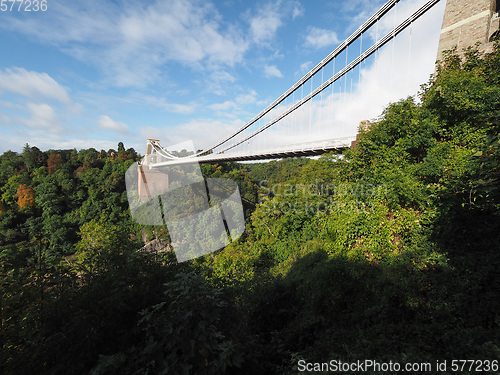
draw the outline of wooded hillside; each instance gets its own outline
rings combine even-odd
[[[139,156],[120,142],[117,150],[42,150],[26,145],[22,154],[7,152],[0,156],[0,374],[298,374],[298,360],[313,362],[372,360],[383,362],[431,362],[456,359],[500,361],[500,49],[497,45],[494,53],[483,57],[469,49],[463,62],[451,50],[434,79],[423,85],[418,100],[411,97],[389,105],[369,130],[363,133],[356,148],[346,150],[342,156],[327,154],[318,159],[289,159],[261,164],[201,165],[205,177],[226,177],[237,181],[244,200],[246,225],[244,236],[216,253],[178,265],[171,251],[147,254],[136,250],[155,238],[169,240],[167,227],[141,227],[130,219],[124,181],[126,170]]]

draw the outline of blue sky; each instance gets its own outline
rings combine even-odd
[[[197,148],[203,148],[244,124],[292,85],[354,31],[386,1],[375,0],[301,0],[248,1],[244,0],[199,1],[193,0],[130,1],[91,0],[81,1],[47,0],[47,10],[43,12],[0,11],[0,121],[1,153],[9,149],[20,152],[26,142],[41,149],[80,148],[94,147],[98,150],[114,148],[120,141],[142,153],[146,138],[160,138],[164,144],[173,144],[192,139]],[[424,36],[412,42],[418,52],[413,52],[411,74],[413,86],[425,82],[432,71],[444,6],[443,2],[414,28],[421,29]],[[375,116],[381,103],[396,100],[402,91],[394,91],[377,97],[379,104],[360,116]],[[423,4],[423,0],[402,0],[401,10]],[[353,104],[351,110],[360,114],[360,109]],[[359,98],[352,103],[373,101]],[[405,48],[401,55],[409,55]]]

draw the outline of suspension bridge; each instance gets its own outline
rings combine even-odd
[[[419,35],[414,35],[418,29],[413,27],[417,21],[443,0],[417,1],[389,0],[342,43],[291,87],[243,126],[210,147],[187,156],[181,157],[161,145],[159,140],[148,138],[145,156],[141,164],[152,168],[190,163],[203,163],[225,161],[241,161],[316,155],[332,151],[340,151],[350,146],[355,139],[357,131],[352,123],[363,119],[350,119],[335,122],[335,114],[346,106],[363,106],[362,102],[353,100],[353,93],[366,90],[369,85],[367,71],[374,71],[397,85],[411,76],[414,62],[418,59],[418,51],[412,51],[412,41]],[[477,29],[477,23],[489,23],[487,33],[491,34],[491,24],[498,16],[497,0],[448,0],[439,42],[438,59],[444,47],[451,47],[453,42],[460,44],[459,38],[467,34],[462,30]],[[395,51],[400,55],[401,49],[407,50],[406,67],[401,67],[402,63],[394,60]],[[461,41],[466,44],[473,45],[479,36],[471,35],[472,40]],[[403,72],[403,77],[393,77],[392,71],[397,69]],[[417,94],[402,90],[400,97]],[[410,12],[408,3],[418,4]],[[383,69],[390,71],[385,76],[379,72]],[[481,16],[488,16],[488,21],[482,21]],[[377,96],[377,86],[372,96]],[[345,125],[351,120],[350,126]]]
[[[126,174],[127,195],[133,220],[144,225],[166,225],[179,262],[207,254],[223,247],[240,236],[245,228],[242,201],[237,184],[230,179],[218,178],[204,179],[199,163],[253,160],[322,154],[331,151],[340,151],[350,146],[357,133],[352,126],[355,121],[366,126],[366,122],[360,122],[353,113],[360,112],[359,116],[365,115],[361,109],[366,103],[359,99],[359,93],[364,91],[366,101],[386,100],[380,80],[393,91],[398,88],[396,100],[411,93],[406,91],[409,86],[404,84],[412,74],[419,57],[412,49],[415,35],[422,31],[422,27],[412,27],[443,0],[390,0],[324,59],[262,111],[240,128],[204,150],[185,154],[161,146],[159,139],[148,139],[145,156],[141,162],[130,166]],[[495,24],[498,20],[497,0],[447,0],[437,51],[437,56],[454,45],[471,46],[478,40],[488,41],[495,33]],[[350,116],[343,119],[338,114],[351,105]],[[419,5],[412,10],[404,5],[398,7],[398,3]],[[407,60],[395,60],[395,55],[401,55],[401,49]],[[394,77],[393,70],[400,70],[400,76]],[[368,76],[378,78],[370,84]],[[422,40],[418,46],[419,51],[423,49]]]

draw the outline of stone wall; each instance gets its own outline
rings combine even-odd
[[[455,45],[459,51],[470,46],[475,46],[477,42],[481,43],[480,50],[484,52],[491,50],[493,45],[490,41],[498,30],[499,24],[497,0],[447,0],[446,8],[442,27],[437,59],[441,59],[443,51],[452,49]]]
[[[368,120],[365,120],[361,121],[358,127],[358,132],[355,140],[351,142],[351,148],[356,148],[359,143],[359,137],[360,133],[369,131],[373,123]]]

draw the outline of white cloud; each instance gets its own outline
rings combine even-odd
[[[235,108],[236,106],[235,102],[231,101],[226,101],[222,103],[216,103],[209,106],[210,109],[217,111],[227,111],[227,110]]]
[[[28,71],[23,68],[16,67],[12,69],[5,69],[5,71],[0,71],[0,92],[4,91],[24,96],[32,99],[47,98],[54,99],[65,104],[71,104],[71,100],[65,88],[58,83],[46,73],[40,73],[32,71]]]
[[[252,104],[256,102],[257,94],[254,90],[250,90],[248,93],[239,95],[236,97],[236,101],[238,104],[245,105]]]
[[[256,44],[263,44],[265,45],[271,41],[276,35],[277,30],[284,25],[284,19],[290,17],[294,20],[298,17],[303,15],[304,10],[299,1],[290,1],[276,0],[276,1],[268,3],[257,11],[256,15],[249,17],[250,32],[252,41]]]
[[[193,104],[188,105],[184,104],[174,103],[166,103],[164,108],[168,110],[167,111],[179,114],[189,114],[193,113],[197,105]]]
[[[303,74],[304,74],[310,71],[313,66],[313,62],[311,61],[307,61],[300,65],[300,73]]]
[[[215,71],[210,74],[209,79],[213,82],[222,83],[220,82],[229,83],[233,83],[237,80],[234,76],[229,73],[225,71],[219,70],[220,71]]]
[[[264,75],[269,78],[272,77],[278,78],[282,78],[283,76],[283,75],[279,69],[274,65],[266,65],[264,68]]]
[[[168,134],[168,132],[167,127],[162,128],[155,126],[155,127],[147,125],[145,125],[140,127],[139,132],[143,140],[144,139],[159,139],[162,144],[164,144],[163,142],[166,138],[166,134]],[[144,142],[145,146],[146,142]]]
[[[257,94],[254,90],[250,90],[248,93],[237,95],[234,100],[230,100],[210,105],[207,107],[217,112],[219,116],[229,117],[236,118],[236,116],[241,115],[244,111],[246,116],[250,115],[246,111],[249,105],[255,104],[257,100]]]
[[[226,71],[222,70],[217,70],[211,73],[210,73],[206,80],[204,85],[207,91],[213,94],[222,96],[226,94],[227,87],[236,82],[236,78],[232,75]]]
[[[241,114],[242,110],[246,107],[252,104],[256,103],[257,97],[257,93],[253,90],[251,90],[247,93],[238,95],[234,100],[227,101],[210,105],[209,108],[215,111],[222,112],[218,114],[227,117],[235,117],[238,113]]]
[[[275,4],[267,4],[264,8],[259,11],[257,15],[250,20],[250,27],[252,38],[254,43],[258,44],[263,42],[267,42],[274,38],[277,30],[283,24],[281,20],[282,16]]]
[[[20,118],[17,120],[20,124],[28,126],[36,132],[40,132],[44,133],[46,132],[59,134],[64,133],[64,128],[60,124],[58,116],[55,111],[54,108],[49,105],[44,103],[40,104],[32,103],[31,102],[26,105],[30,118]]]
[[[301,5],[300,3],[299,3],[294,6],[292,14],[292,19],[295,20],[295,18],[302,16],[304,14],[304,10]]]
[[[322,29],[314,27],[310,27],[308,33],[305,38],[305,45],[317,49],[334,45],[340,42],[336,32],[330,30]]]
[[[180,114],[190,114],[194,112],[197,106],[196,104],[187,104],[173,103],[169,102],[164,98],[160,97],[148,96],[144,96],[139,98],[139,100],[144,102],[149,103],[162,109],[169,112]]]
[[[102,129],[112,130],[115,131],[124,133],[128,132],[129,127],[127,124],[115,121],[108,116],[104,115],[100,115],[98,119],[98,127]]]
[[[13,123],[11,119],[5,115],[1,113],[0,114],[0,124],[11,125]]]

